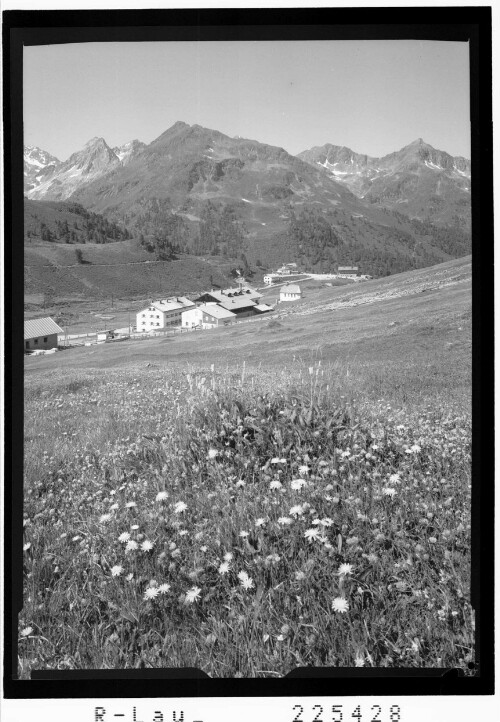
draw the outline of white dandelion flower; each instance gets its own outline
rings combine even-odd
[[[147,540],[144,540],[141,545],[141,549],[146,552],[151,550],[151,548],[152,550],[154,545],[151,541]]]
[[[100,523],[107,523],[111,518],[111,514],[108,513],[106,514],[101,515],[100,519]]]
[[[176,514],[184,512],[187,508],[188,508],[186,503],[182,501],[178,501],[174,506],[174,511]]]
[[[333,611],[340,613],[346,613],[349,609],[349,604],[347,600],[343,597],[338,597],[332,600],[332,607]]]
[[[397,494],[397,493],[396,489],[389,487],[385,487],[383,490],[383,494],[392,498]]]
[[[264,518],[257,518],[255,521],[255,526],[258,527],[262,526],[266,523],[266,519]]]
[[[213,459],[217,457],[219,453],[218,450],[214,449],[215,448],[210,448],[208,451],[208,457],[209,459]]]
[[[129,541],[130,539],[130,533],[126,532],[123,532],[118,538],[118,539],[121,543],[125,543]]]
[[[161,594],[167,594],[171,587],[171,585],[167,583],[164,583],[158,586],[158,592]]]
[[[294,490],[299,490],[306,485],[307,482],[303,479],[300,478],[292,480],[291,484],[291,488]]]
[[[280,489],[282,488],[282,484],[281,483],[279,480],[273,480],[272,482],[271,480],[269,487],[271,490]]]
[[[200,598],[201,590],[199,587],[194,586],[186,593],[185,602],[188,604],[193,603]]]
[[[353,565],[346,563],[342,563],[339,568],[338,573],[341,576],[349,575],[352,574],[353,569]]]
[[[249,536],[249,532],[245,531],[241,531],[239,534],[239,535],[241,538],[245,538]]]
[[[231,561],[233,558],[233,554],[230,552],[228,552],[224,554],[224,560],[227,561]]]
[[[218,569],[219,574],[224,575],[228,573],[229,569],[229,562],[226,561],[221,563]]]
[[[137,542],[133,540],[129,540],[127,543],[125,548],[126,552],[132,551],[137,549],[138,548],[138,544]]]
[[[292,519],[289,517],[279,517],[278,520],[277,520],[280,525],[289,525],[292,523]]]
[[[116,565],[111,568],[111,574],[113,577],[117,577],[121,575],[122,574],[124,570],[122,566],[120,565]]]
[[[355,658],[355,667],[363,667],[365,666],[365,662],[364,658],[362,654],[358,653]]]
[[[130,501],[125,505],[127,509],[128,508],[133,508],[137,506],[136,502],[132,501]]]
[[[306,465],[303,465],[299,466],[299,472],[302,476],[304,473],[304,475],[309,473],[310,469],[311,468]]]
[[[319,530],[316,528],[310,528],[305,531],[304,536],[309,542],[312,542],[313,540],[318,538],[319,534]]]
[[[168,497],[168,492],[164,491],[160,491],[156,496],[156,501],[160,502],[166,500]]]
[[[149,586],[145,591],[144,596],[144,600],[148,600],[153,599],[157,597],[159,593],[159,591],[158,587],[153,586]]]
[[[289,510],[289,514],[293,516],[299,516],[303,514],[304,510],[302,506],[300,505],[295,505]]]
[[[34,629],[30,626],[28,626],[21,630],[20,635],[24,637],[27,637],[32,634],[33,630]]]
[[[238,574],[238,575],[242,587],[247,590],[250,589],[254,586],[254,582],[253,581],[244,570]]]

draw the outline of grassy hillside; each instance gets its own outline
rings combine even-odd
[[[470,259],[359,286],[321,289],[276,318],[174,338],[70,350],[25,361],[25,601],[20,620],[20,675],[27,679],[32,669],[122,668],[196,666],[213,676],[261,677],[281,675],[298,666],[466,667],[474,658],[474,614],[470,604],[470,366],[471,354]]]
[[[230,282],[230,271],[234,264],[219,258],[211,260],[183,255],[172,261],[154,261],[155,256],[145,250],[134,240],[108,244],[61,245],[49,243],[25,246],[25,294],[28,298],[35,294],[46,294],[59,298],[79,300],[84,299],[120,298],[127,299],[195,292],[206,289],[212,284],[227,286]],[[82,262],[77,261],[76,251],[80,251]]]
[[[25,198],[24,203],[24,238],[25,244],[32,244],[41,241],[70,244],[77,243],[106,243],[125,240],[131,236],[122,225],[118,225],[99,214],[90,212],[80,205],[72,202],[38,201]]]

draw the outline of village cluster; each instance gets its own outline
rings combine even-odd
[[[68,339],[76,341],[76,345],[86,343],[76,339],[86,336],[95,336],[94,343],[116,340],[122,340],[130,336],[132,331],[134,337],[153,334],[171,329],[186,330],[205,330],[229,325],[240,320],[258,316],[275,310],[275,306],[261,302],[263,294],[248,285],[243,279],[239,279],[237,286],[224,289],[207,291],[192,300],[184,296],[169,297],[165,299],[151,301],[149,305],[137,313],[135,328],[129,327],[120,331],[106,329],[90,334],[80,334],[73,339],[50,317],[26,320],[24,326],[24,352],[35,355],[55,352],[59,347],[68,345]],[[315,274],[304,274],[299,271],[296,263],[286,263],[276,271],[264,276],[264,283],[268,286],[282,283],[279,293],[279,303],[295,301],[302,299],[302,291],[297,281],[307,278],[321,278]],[[336,274],[328,274],[328,277],[347,278],[354,280],[367,280],[369,276],[360,276],[358,266],[339,266]]]

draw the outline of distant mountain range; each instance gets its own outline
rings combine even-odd
[[[298,156],[307,162],[324,168],[334,180],[344,184],[359,197],[371,203],[395,209],[412,217],[443,223],[452,223],[456,220],[468,228],[470,224],[470,202],[471,172],[470,161],[462,157],[454,157],[443,151],[436,150],[420,138],[400,150],[379,158],[358,154],[348,148],[329,144],[304,151]]]
[[[268,265],[295,260],[312,269],[330,270],[335,263],[360,262],[366,272],[377,275],[428,265],[470,253],[470,162],[434,149],[420,139],[398,151],[378,159],[339,146],[327,145],[293,156],[281,148],[238,137],[232,138],[217,131],[179,121],[148,145],[137,140],[111,149],[103,138],[95,137],[63,163],[39,148],[25,148],[25,182],[31,243],[41,236],[41,218],[56,240],[63,238],[54,203],[73,202],[113,223],[148,245],[148,239],[163,234],[184,252],[238,258],[243,254],[250,263]],[[119,232],[94,217],[92,230],[83,225],[84,234],[105,243]],[[29,205],[33,201],[52,203],[46,213]]]

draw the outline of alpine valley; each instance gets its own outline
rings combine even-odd
[[[166,267],[174,263],[195,264],[197,270],[190,285],[203,289],[216,274],[222,284],[237,267],[258,283],[266,269],[294,260],[305,271],[332,272],[338,264],[357,264],[363,273],[378,276],[429,266],[471,253],[470,162],[438,150],[419,139],[400,150],[377,159],[334,145],[316,147],[294,156],[280,148],[244,138],[232,138],[217,131],[179,121],[148,145],[137,140],[112,149],[103,138],[94,138],[63,162],[37,147],[24,148],[25,207],[25,282],[27,292],[59,295],[64,274],[71,273],[74,293],[102,296],[113,286],[117,263],[135,265],[129,285],[122,283],[120,295],[131,298],[153,292],[150,275],[141,280],[140,274],[152,260]],[[189,290],[171,287],[171,294]]]

